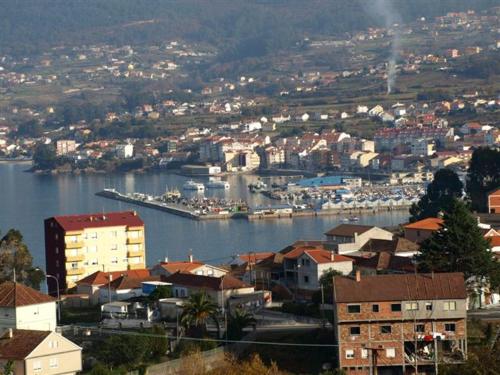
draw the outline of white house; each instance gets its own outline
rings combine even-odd
[[[370,239],[391,240],[393,239],[393,233],[377,227],[373,226],[346,224],[342,224],[325,233],[327,238],[327,242],[335,246],[338,254],[342,254],[351,253],[360,250]]]
[[[116,145],[115,150],[117,157],[123,159],[131,158],[133,157],[134,147],[132,144],[119,144],[121,145]]]
[[[0,331],[9,328],[15,329],[49,331],[54,331],[57,325],[56,310],[56,299],[48,295],[39,292],[33,289],[16,282],[8,281],[0,284]]]
[[[189,254],[188,261],[169,262],[168,259],[154,266],[151,270],[151,276],[169,276],[177,272],[185,272],[193,274],[207,276],[220,277],[225,275],[229,272],[222,268],[207,264],[194,260],[192,255]]]

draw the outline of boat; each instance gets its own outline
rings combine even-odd
[[[350,217],[348,220],[350,221],[348,222],[358,222],[359,220],[359,218],[355,216],[354,217]]]
[[[188,180],[183,186],[183,189],[186,190],[200,191],[204,191],[205,190],[205,186],[201,183],[196,182],[192,180]]]
[[[217,180],[211,180],[213,181],[209,181],[206,185],[207,188],[218,189],[230,189],[230,186],[229,182],[225,181]]]
[[[248,185],[249,188],[251,192],[256,192],[262,190],[267,189],[267,184],[261,181],[257,181],[256,183]]]

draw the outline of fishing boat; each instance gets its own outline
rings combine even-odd
[[[196,182],[192,180],[188,180],[183,186],[183,190],[190,190],[195,191],[202,192],[205,190],[205,186],[201,183]]]

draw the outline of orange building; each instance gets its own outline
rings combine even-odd
[[[494,214],[499,214],[500,212],[500,189],[497,189],[488,195],[488,212]]]
[[[409,240],[416,243],[421,243],[432,235],[432,233],[439,230],[443,224],[443,220],[439,218],[427,218],[404,226],[404,235],[405,239]]]

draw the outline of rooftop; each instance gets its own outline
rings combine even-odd
[[[52,219],[56,221],[65,231],[79,231],[88,228],[98,228],[116,226],[139,227],[144,226],[144,223],[135,211],[125,211],[123,212],[99,213],[95,214],[74,215],[60,216],[54,216]]]
[[[203,289],[209,289],[218,291],[222,290],[248,288],[251,286],[236,278],[230,275],[226,275],[222,277],[214,277],[178,272],[165,278],[164,281],[172,284]]]
[[[375,227],[373,226],[362,225],[348,224],[341,224],[336,227],[332,229],[325,233],[325,235],[330,236],[350,237],[354,237],[354,234],[360,235]]]
[[[422,220],[421,220],[404,226],[405,229],[409,229],[430,230],[435,231],[439,230],[444,222],[443,219],[437,218],[427,218]]]
[[[55,302],[56,299],[48,295],[39,292],[31,288],[19,283],[11,281],[6,281],[0,285],[0,307],[16,307]]]
[[[125,275],[131,278],[142,279],[149,277],[150,273],[148,269],[138,269],[136,270],[129,270],[109,272],[97,271],[90,275],[76,282],[78,286],[79,285],[103,285],[109,283],[109,276],[111,276],[111,280],[115,280]]]
[[[434,274],[399,274],[362,276],[359,282],[352,278],[340,276],[334,277],[335,298],[337,302],[346,303],[393,301],[424,300],[449,299],[463,299],[467,298],[463,273],[436,273]]]
[[[12,338],[9,337],[9,332],[5,332],[0,339],[0,359],[11,360],[23,360],[39,346],[51,333],[51,331],[22,330],[12,329]]]

